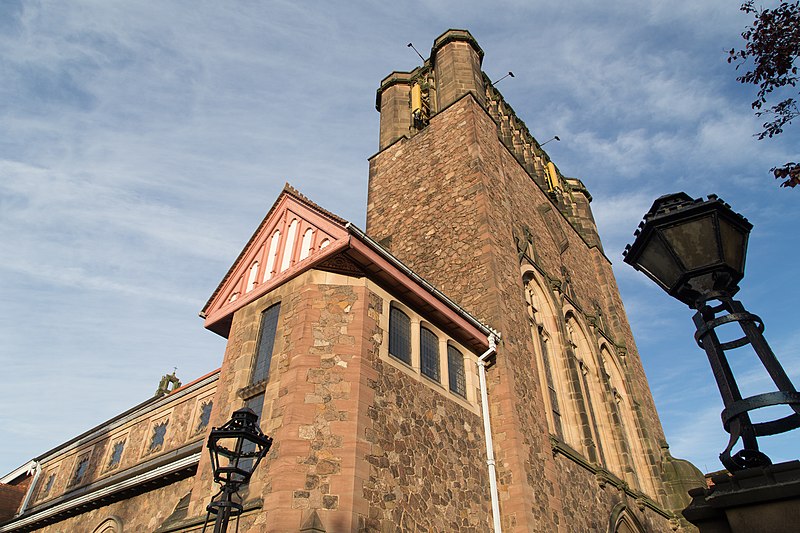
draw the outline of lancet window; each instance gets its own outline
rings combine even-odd
[[[560,389],[560,380],[559,363],[554,356],[558,351],[553,349],[556,342],[554,337],[550,332],[553,328],[554,315],[551,306],[547,305],[547,298],[543,289],[532,272],[527,272],[524,277],[526,284],[526,298],[528,306],[528,315],[539,374],[542,378],[542,389],[546,391],[544,402],[548,409],[548,424],[551,432],[560,439],[565,439],[564,425],[562,418],[562,405]]]
[[[271,361],[277,329],[278,318],[280,311],[280,302],[267,309],[262,313],[260,335],[250,383],[253,384],[267,379],[269,375]]]

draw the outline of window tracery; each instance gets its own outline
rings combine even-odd
[[[562,418],[562,411],[559,388],[559,362],[552,357],[556,352],[554,338],[548,330],[549,325],[555,315],[546,303],[546,297],[540,284],[532,272],[527,272],[523,278],[526,284],[526,294],[528,314],[531,325],[531,331],[539,369],[539,375],[544,377],[541,389],[548,391],[544,400],[549,412],[548,420],[551,432],[560,439],[565,439],[565,433]]]

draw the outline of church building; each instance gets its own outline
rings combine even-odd
[[[258,414],[261,428],[274,442],[240,496],[245,511],[238,518],[238,531],[291,532],[654,532],[695,531],[679,514],[689,501],[687,490],[705,484],[702,474],[690,463],[671,457],[615,281],[590,209],[591,196],[581,180],[563,174],[480,68],[484,52],[468,30],[448,30],[435,40],[428,60],[412,72],[392,72],[379,83],[376,105],[380,115],[379,152],[370,158],[366,229],[362,229],[328,211],[287,184],[200,313],[205,327],[228,340],[221,367],[187,384],[167,375],[155,396],[0,477],[0,532],[202,532],[209,503],[218,490],[205,444],[211,428],[223,425],[235,410],[246,406]]]

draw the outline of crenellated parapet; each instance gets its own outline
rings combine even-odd
[[[499,139],[540,188],[545,191],[552,202],[590,245],[600,247],[600,242],[590,206],[591,196],[580,180],[564,176],[523,122],[481,69],[483,51],[469,31],[451,29],[435,39],[430,56],[420,67],[408,72],[394,71],[382,80],[376,96],[376,108],[381,113],[379,147],[383,150],[400,139],[409,138],[425,130],[431,119],[469,93],[495,122]]]
[[[556,192],[562,189],[560,175],[555,166],[522,120],[518,118],[512,107],[505,101],[502,95],[491,83],[489,78],[484,73],[485,91],[486,110],[497,124],[499,138],[540,187],[549,192]]]

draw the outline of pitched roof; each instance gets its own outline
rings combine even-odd
[[[287,183],[282,192],[214,292],[199,315],[205,319],[205,327],[225,337],[229,334],[233,313],[282,284],[313,267],[330,268],[334,264],[355,266],[349,270],[354,276],[366,275],[446,328],[452,328],[455,337],[477,352],[488,347],[487,336],[494,332],[406,266],[385,249],[352,224],[316,204]]]

